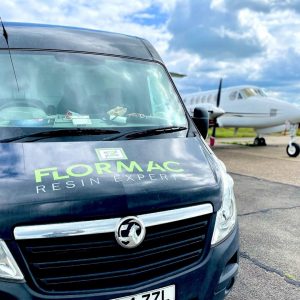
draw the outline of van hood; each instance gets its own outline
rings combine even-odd
[[[95,219],[119,217],[206,203],[212,203],[215,211],[221,206],[220,196],[221,190],[217,172],[213,170],[213,159],[197,137],[189,138],[135,140],[85,142],[19,143],[0,144],[0,238],[11,239],[14,226],[89,220]]]

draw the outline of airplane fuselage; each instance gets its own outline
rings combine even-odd
[[[218,123],[220,127],[234,127],[263,128],[284,125],[288,122],[291,123],[300,123],[300,108],[294,104],[288,103],[274,98],[266,97],[265,98],[259,97],[250,97],[244,101],[236,101],[233,106],[229,101],[224,101],[224,105],[221,107],[227,112],[218,119]]]
[[[261,88],[253,86],[238,86],[221,90],[221,95],[219,105],[217,105],[218,92],[217,90],[185,95],[184,101],[189,112],[193,117],[195,107],[201,107],[209,111],[211,124],[214,128],[213,133],[213,139],[216,126],[222,127],[247,128],[254,128],[257,134],[254,140],[254,145],[266,145],[265,139],[261,135],[277,132],[281,132],[288,129],[290,133],[290,141],[286,148],[287,154],[291,157],[297,157],[300,153],[300,145],[296,143],[296,132],[300,122],[300,106],[293,104],[268,96]]]
[[[244,127],[259,129],[282,126],[286,126],[287,122],[294,124],[300,123],[300,106],[267,96],[260,88],[251,86],[241,86],[222,89],[220,106],[216,108],[216,100],[217,90],[196,93],[184,96],[184,101],[188,110],[192,116],[194,108],[198,106],[203,107],[210,107],[211,118],[216,118],[213,114],[219,110],[224,110],[224,114],[220,114],[217,120],[218,126],[223,127],[236,127],[234,128]]]

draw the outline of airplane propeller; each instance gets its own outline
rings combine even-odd
[[[210,139],[210,146],[214,146],[216,132],[217,122],[217,118],[214,118],[213,121],[213,126],[212,135]],[[219,84],[218,92],[217,94],[216,105],[218,109],[220,105],[221,95],[222,83],[222,79],[221,77]]]

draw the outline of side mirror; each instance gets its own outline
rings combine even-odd
[[[209,126],[209,114],[207,110],[203,108],[196,107],[194,110],[194,115],[192,118],[194,122],[195,125],[200,132],[202,136],[205,139],[207,137]]]

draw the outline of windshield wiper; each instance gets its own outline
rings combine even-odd
[[[161,127],[143,130],[132,131],[124,133],[110,139],[105,139],[110,141],[115,140],[121,138],[132,139],[149,136],[162,134],[166,133],[170,133],[180,131],[185,130],[188,128],[181,126],[170,126],[166,127]]]
[[[80,128],[76,128],[70,129],[72,128],[68,129],[61,129],[49,130],[38,132],[26,134],[19,136],[14,137],[0,140],[0,143],[7,143],[16,141],[21,140],[25,138],[37,137],[37,139],[31,140],[29,141],[36,141],[42,139],[54,137],[69,136],[93,135],[97,135],[112,134],[120,133],[120,131],[114,130],[104,129]]]

